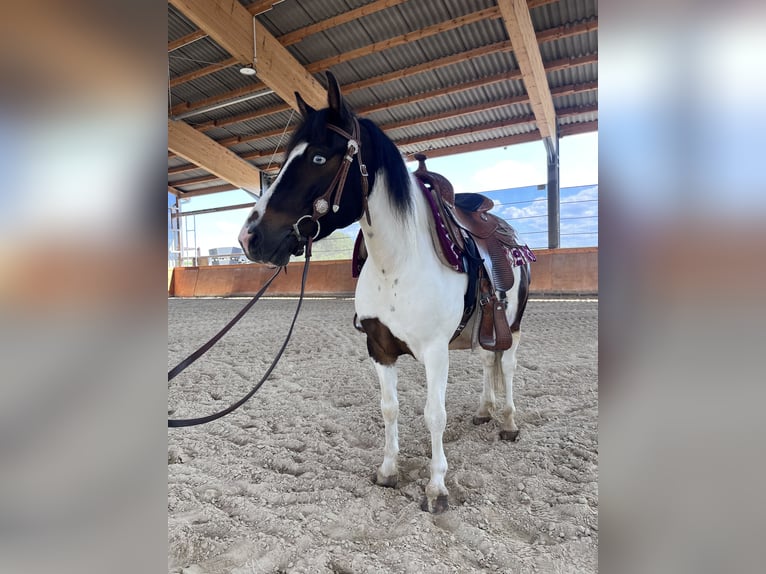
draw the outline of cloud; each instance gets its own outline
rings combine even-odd
[[[542,162],[531,164],[509,159],[505,159],[487,168],[478,170],[471,178],[476,191],[487,191],[543,184],[547,182],[547,166]]]

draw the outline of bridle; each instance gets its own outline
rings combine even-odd
[[[347,140],[347,149],[340,166],[333,179],[323,194],[314,201],[312,214],[300,217],[293,226],[294,233],[300,242],[304,237],[299,230],[299,226],[303,220],[308,219],[316,224],[317,229],[312,239],[317,239],[321,229],[319,219],[330,211],[332,205],[332,212],[337,213],[340,207],[341,200],[349,170],[355,155],[359,155],[359,165],[361,177],[363,210],[367,223],[371,225],[371,220],[368,207],[369,184],[367,167],[362,158],[360,126],[357,117],[352,117],[352,132],[348,133],[341,128],[331,124],[327,124],[327,128]]]

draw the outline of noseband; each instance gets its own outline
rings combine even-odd
[[[317,230],[312,239],[316,239],[321,229],[319,219],[329,212],[331,201],[333,213],[337,213],[340,207],[340,202],[349,170],[354,158],[358,153],[362,187],[362,195],[363,209],[368,225],[371,223],[367,200],[369,191],[368,174],[366,164],[362,162],[360,124],[355,116],[352,120],[352,134],[336,126],[328,124],[327,128],[337,133],[347,140],[347,149],[342,162],[333,179],[324,193],[313,202],[313,214],[300,217],[293,226],[294,232],[299,241],[303,241],[303,236],[299,230],[299,225],[304,219],[308,219],[317,224]]]

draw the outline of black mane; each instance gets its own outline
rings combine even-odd
[[[376,174],[381,170],[385,174],[390,200],[396,211],[403,215],[411,209],[410,175],[397,147],[374,122],[365,118],[358,118],[363,139],[362,152],[370,177],[370,192],[373,188]],[[298,142],[304,141],[322,144],[327,143],[332,133],[325,127],[335,114],[326,108],[309,114],[294,132],[288,145],[286,157]],[[358,158],[354,159],[354,169],[358,169]]]

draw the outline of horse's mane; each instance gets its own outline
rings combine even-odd
[[[373,144],[363,146],[362,152],[370,174],[374,178],[376,173],[381,170],[385,174],[390,200],[396,211],[402,215],[407,214],[411,206],[410,177],[405,164],[397,147],[374,122],[365,118],[358,118],[361,129],[367,133]],[[294,132],[288,145],[287,154],[301,141],[312,141],[317,134],[322,134],[323,138],[328,131],[324,128],[328,122],[330,109],[323,109],[309,115],[298,127]]]
[[[396,210],[403,214],[407,213],[411,205],[410,176],[400,152],[396,146],[374,122],[365,118],[359,118],[359,122],[362,129],[366,130],[372,140],[375,153],[374,161],[377,169],[382,169],[385,175],[391,201]]]

